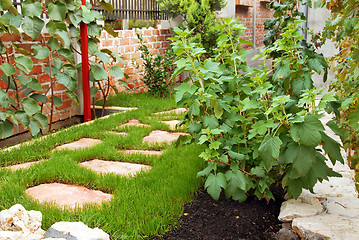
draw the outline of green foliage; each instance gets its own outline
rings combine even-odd
[[[306,66],[309,59],[317,59],[315,54],[308,56],[300,43],[302,39],[296,27],[302,20],[296,19],[282,30],[281,36],[268,48],[255,58],[265,61],[274,51],[283,53],[273,60],[274,71],[264,65],[260,69],[248,67],[245,61],[246,52],[242,49],[241,44],[246,43],[234,33],[244,28],[234,20],[227,19],[221,21],[218,27],[222,31],[215,43],[215,54],[210,54],[198,43],[190,41],[192,31],[175,29],[176,36],[172,38],[172,46],[177,56],[175,75],[183,71],[189,72],[193,86],[185,82],[177,88],[176,100],[178,104],[190,108],[184,120],[189,122],[188,130],[193,136],[192,140],[206,147],[200,156],[208,163],[207,168],[197,174],[200,176],[207,176],[205,187],[211,196],[217,200],[223,189],[226,196],[243,202],[250,193],[260,198],[273,199],[271,188],[275,185],[280,185],[290,197],[298,197],[303,188],[312,190],[315,183],[331,176],[340,176],[326,166],[324,154],[317,148],[321,141],[325,143],[324,151],[331,155],[331,161],[343,161],[340,155],[339,144],[324,134],[324,127],[320,121],[320,113],[333,98],[330,94],[324,95],[317,106],[314,101],[323,90],[312,88],[312,76],[317,69]],[[322,69],[327,65],[322,64]]]
[[[316,35],[314,39],[319,47],[328,39],[335,43],[337,49],[341,50],[330,59],[333,72],[337,74],[329,87],[336,92],[336,97],[337,101],[328,106],[328,111],[336,114],[336,122],[338,122],[339,128],[335,126],[331,126],[334,131],[340,136],[344,147],[349,152],[348,160],[351,167],[354,168],[358,164],[359,144],[358,105],[359,95],[357,90],[359,86],[359,41],[357,35],[357,30],[359,26],[359,1],[355,0],[351,0],[335,1],[331,0],[326,2],[320,1],[316,1],[316,6],[324,6],[331,11],[331,16],[322,32]]]
[[[4,87],[0,92],[0,104],[2,108],[0,112],[0,138],[8,137],[13,130],[15,125],[19,125],[31,131],[32,135],[37,135],[43,129],[48,127],[47,117],[42,113],[45,107],[50,107],[50,131],[53,117],[53,112],[56,107],[61,107],[62,103],[61,99],[55,95],[54,84],[61,84],[67,88],[66,94],[78,105],[78,99],[75,93],[77,86],[77,68],[75,64],[73,38],[79,38],[79,23],[84,22],[88,24],[90,43],[95,43],[97,48],[97,43],[102,27],[97,25],[95,21],[105,19],[98,11],[90,10],[93,5],[82,6],[81,1],[77,0],[63,1],[64,0],[45,1],[24,0],[21,6],[22,14],[18,13],[11,1],[0,1],[0,10],[8,10],[0,22],[0,35],[7,34],[21,35],[17,28],[21,28],[28,37],[41,43],[33,44],[30,51],[22,48],[15,43],[7,50],[2,42],[0,42],[1,69],[5,75],[0,78]],[[44,71],[50,76],[50,87],[43,89],[38,79],[31,77],[35,59],[45,60],[46,64]],[[41,34],[45,27],[50,36],[49,40],[44,38]],[[46,15],[49,19],[46,26],[42,16]],[[113,74],[119,77],[119,69],[112,70]],[[98,5],[108,6],[100,1],[96,1]],[[103,65],[99,65],[103,68],[99,71],[107,73]],[[106,54],[113,54],[107,50]]]
[[[143,60],[144,71],[143,75],[143,79],[142,79],[148,88],[148,91],[153,95],[162,97],[166,95],[167,91],[169,90],[171,95],[171,88],[172,82],[170,78],[174,70],[173,64],[174,56],[172,50],[167,50],[163,56],[159,54],[155,56],[150,52],[141,35],[136,32],[140,45],[139,49],[141,52],[141,57]],[[138,69],[141,66],[137,65],[137,66]]]
[[[132,20],[129,20],[128,25],[129,28],[147,28],[151,27],[155,28],[157,23],[157,20],[139,20],[133,19],[135,20],[130,19]]]

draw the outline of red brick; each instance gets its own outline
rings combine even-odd
[[[129,45],[130,41],[130,39],[128,38],[124,38],[126,39],[120,39],[120,45],[123,46],[125,45]]]
[[[134,71],[135,73],[134,68],[128,68],[124,69],[124,72],[129,75],[134,73]]]
[[[109,47],[113,46],[113,40],[109,40],[107,39],[102,41],[102,46],[105,47]]]
[[[15,34],[4,33],[0,35],[0,40],[3,42],[19,42],[21,38],[20,36]]]
[[[54,85],[54,91],[56,92],[61,91],[65,91],[66,89],[67,88],[63,85],[59,83],[55,82]]]
[[[22,40],[25,41],[38,42],[42,41],[43,37],[42,39],[42,35],[40,35],[35,39],[33,39],[25,34],[22,34]]]
[[[37,77],[37,78],[40,82],[41,83],[43,84],[44,83],[50,82],[51,79],[49,75],[47,74],[43,74],[38,76]]]
[[[44,72],[43,70],[43,66],[41,65],[34,65],[30,73],[28,74],[31,75],[39,75],[43,73]]]
[[[134,37],[134,30],[125,30],[124,33],[124,37],[127,38]]]

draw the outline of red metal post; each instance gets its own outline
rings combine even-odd
[[[90,121],[91,119],[91,100],[90,93],[89,72],[89,67],[88,46],[88,40],[87,25],[81,21],[80,26],[81,47],[82,61],[82,83],[83,93],[84,115],[84,122]],[[86,5],[86,0],[82,0],[82,5]]]

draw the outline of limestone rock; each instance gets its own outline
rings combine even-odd
[[[293,220],[292,225],[293,230],[303,239],[318,240],[328,239],[333,240],[359,239],[359,230],[357,226],[358,219],[345,218],[336,214],[323,214],[309,217],[301,218],[297,218]]]
[[[110,240],[109,235],[102,230],[98,228],[91,229],[83,223],[81,222],[56,222],[58,223],[53,224],[46,232],[44,236],[46,240],[46,238],[63,238],[69,240]]]
[[[331,214],[335,214],[348,218],[355,218],[359,219],[359,199],[357,198],[342,197],[336,198],[337,197],[332,197],[323,202],[324,206],[326,207],[327,213]]]
[[[278,218],[280,221],[285,222],[291,221],[295,218],[300,217],[305,217],[317,215],[323,211],[323,207],[319,200],[305,193],[304,192],[296,201],[295,199],[291,199],[284,202],[283,202],[280,210],[280,214]]]
[[[319,182],[315,185],[313,189],[316,197],[320,199],[322,199],[328,197],[358,197],[358,194],[356,190],[355,184],[352,179],[343,177],[342,178],[334,177],[329,177],[329,181],[325,180],[321,183]]]
[[[13,240],[17,239],[22,240],[33,240],[42,239],[44,232],[41,228],[42,214],[38,211],[27,211],[21,204],[17,204],[8,209],[9,210],[4,210],[0,212],[0,239],[8,239]]]

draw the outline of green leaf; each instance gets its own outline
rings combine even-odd
[[[31,78],[31,81],[25,85],[28,88],[34,91],[41,91],[43,90],[41,84],[38,79],[34,78]]]
[[[328,136],[323,132],[321,132],[322,140],[321,138],[322,142],[323,148],[328,155],[334,166],[337,160],[338,161],[344,164],[344,160],[342,157],[340,150],[340,146],[338,142]]]
[[[16,66],[18,68],[27,74],[29,74],[31,71],[33,67],[33,63],[31,59],[31,58],[24,56],[19,56],[15,58]]]
[[[75,80],[65,73],[59,72],[61,73],[57,73],[55,76],[59,83],[65,86],[68,90],[72,91],[72,92],[76,90],[77,86],[77,84],[76,80]]]
[[[71,77],[75,79],[77,78],[77,75],[78,71],[73,65],[69,64],[66,64],[62,67],[64,68],[64,72]]]
[[[243,154],[232,151],[229,151],[228,154],[231,158],[235,160],[242,161],[245,159],[245,155]]]
[[[204,127],[212,129],[217,128],[218,124],[219,125],[218,121],[216,117],[212,115],[208,116],[203,117],[203,123]]]
[[[52,37],[50,37],[50,38],[47,44],[48,44],[48,45],[52,51],[56,51],[56,50],[60,49],[60,45],[58,40],[56,38]]]
[[[88,31],[88,35],[91,36],[100,37],[101,35],[101,29],[97,24],[96,22],[91,22],[91,23],[87,25]]]
[[[47,96],[43,95],[44,94],[35,93],[31,95],[30,98],[32,98],[36,100],[38,102],[46,103],[48,100]]]
[[[104,9],[109,13],[110,13],[112,12],[114,8],[112,4],[105,1],[97,1],[98,5]]]
[[[319,74],[321,73],[324,68],[320,60],[316,58],[312,58],[314,59],[309,59],[308,62],[308,66]]]
[[[39,59],[44,59],[48,57],[50,52],[48,48],[44,46],[44,47],[40,45],[36,44],[37,45],[33,45],[30,47],[34,50],[34,54],[33,57]]]
[[[73,52],[69,49],[66,49],[62,48],[58,50],[58,54],[63,57],[67,60],[71,62],[73,64],[75,64],[75,61]]]
[[[59,30],[57,31],[56,32],[54,36],[58,38],[62,44],[62,47],[66,49],[69,49],[71,46],[71,38],[67,31]]]
[[[67,28],[65,23],[63,22],[59,22],[52,20],[51,20],[46,24],[46,28],[49,34],[51,35],[55,35],[56,31],[60,30],[67,31]]]
[[[298,96],[301,94],[302,94],[302,90],[308,90],[313,88],[313,82],[310,75],[308,76],[304,75],[303,78],[297,78],[293,80],[292,85],[293,93]]]
[[[4,108],[8,108],[10,105],[9,99],[7,93],[3,90],[0,87],[0,106],[2,106]]]
[[[65,93],[72,101],[76,106],[77,108],[79,105],[79,100],[77,95],[70,91],[66,91]]]
[[[45,128],[47,127],[49,122],[48,123],[48,118],[44,115],[41,113],[37,113],[32,116],[34,120],[35,119],[37,121],[41,128]]]
[[[40,34],[42,30],[44,25],[44,21],[41,19],[37,17],[25,17],[23,22],[22,25],[22,29],[25,33],[27,35],[33,39],[37,38]]]
[[[65,5],[59,1],[54,2],[56,3],[50,2],[48,5],[48,14],[51,19],[56,20],[61,22],[65,20],[66,15],[67,11],[66,5]]]
[[[69,12],[69,15],[68,13],[70,20],[75,27],[79,27],[79,23],[82,21],[82,15],[80,11],[76,11],[75,13],[73,12]]]
[[[14,130],[14,126],[13,123],[6,119],[5,121],[0,121],[0,138],[5,138],[9,137],[13,134]]]
[[[93,39],[89,39],[88,43],[88,47],[89,55],[94,55],[98,50],[98,46],[97,42]]]
[[[61,98],[57,96],[52,96],[50,99],[51,102],[53,97],[54,106],[55,105],[57,107],[61,107],[63,103]]]
[[[10,24],[17,28],[20,28],[22,22],[23,16],[22,14],[17,14],[16,16],[12,13],[9,11],[7,12],[2,16],[9,19],[10,19]]]
[[[290,130],[290,134],[294,141],[295,141],[301,144],[309,146],[317,146],[320,142],[321,138],[320,131],[321,131],[325,130],[322,124],[318,118],[318,116],[311,115],[308,115],[304,117],[304,122],[298,123],[293,124]]]
[[[24,16],[31,17],[38,17],[40,16],[42,12],[42,8],[41,3],[33,0],[26,0],[22,3],[22,7],[21,11]]]
[[[347,119],[349,120],[350,126],[354,128],[354,129],[358,131],[359,129],[359,109],[356,110],[348,114]]]
[[[108,65],[110,61],[110,57],[108,56],[109,55],[102,52],[96,52],[94,55],[101,61],[106,65],[107,63]]]
[[[288,145],[288,149],[286,151],[284,155],[284,159],[286,163],[292,163],[291,165],[292,167],[288,178],[295,179],[306,175],[316,161],[316,151],[314,147],[307,146],[303,145],[300,145],[294,142],[293,142]]]
[[[269,170],[272,165],[274,160],[279,158],[280,149],[282,142],[278,136],[273,137],[270,135],[266,135],[261,144],[258,150],[260,156],[263,160],[265,167]]]
[[[31,132],[32,136],[36,136],[40,131],[40,127],[39,123],[35,120],[36,119],[30,118],[30,122],[29,126],[30,134]]]
[[[91,88],[90,86],[90,95],[91,97],[95,97],[97,93],[98,89],[96,86],[92,86]]]
[[[6,62],[4,62],[0,67],[0,69],[4,72],[6,76],[10,76],[16,73],[15,70],[15,68],[10,64]]]
[[[24,98],[22,102],[22,107],[23,105],[24,110],[28,115],[32,115],[41,111],[41,109],[40,107],[34,99],[30,98]]]
[[[223,188],[225,189],[227,185],[227,182],[224,174],[223,173],[219,173],[215,175],[211,173],[208,177],[205,183],[205,188],[212,198],[218,201],[221,191],[222,191],[221,188]]]
[[[95,65],[91,65],[91,73],[92,73],[95,80],[100,80],[107,79],[108,75],[107,71],[104,69],[100,67]]]
[[[23,111],[16,111],[14,115],[15,119],[20,122],[25,129],[29,126],[30,122],[30,121],[29,117],[27,113]]]
[[[116,66],[111,66],[113,67],[109,67],[108,70],[110,74],[114,77],[120,78],[120,79],[124,78],[124,73],[122,69],[120,67]]]
[[[209,163],[207,167],[203,170],[197,173],[197,177],[200,177],[209,175],[210,173],[214,168],[213,163]]]
[[[283,61],[285,62],[280,62],[276,68],[275,66],[275,72],[273,76],[275,79],[279,79],[283,78],[289,74],[290,70],[290,65],[288,61]]]
[[[194,99],[192,103],[189,108],[188,113],[192,116],[198,116],[200,113],[200,101],[199,103],[198,99]]]

